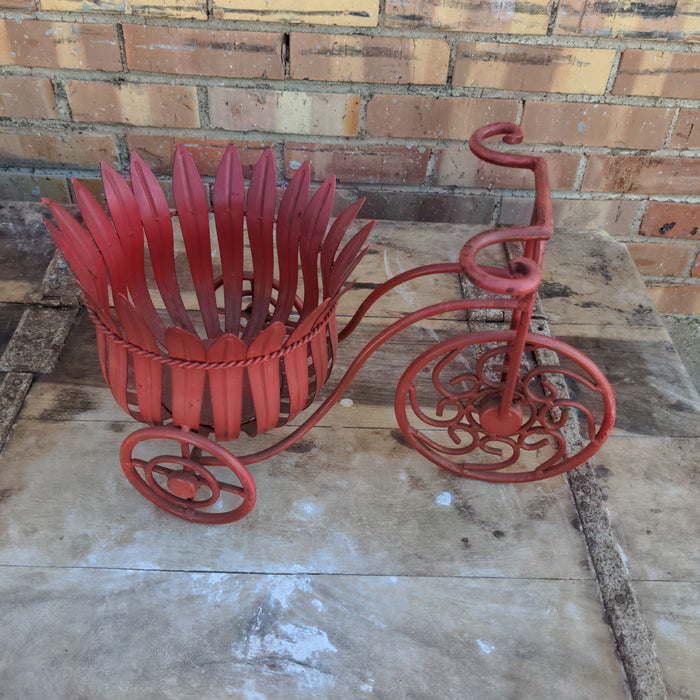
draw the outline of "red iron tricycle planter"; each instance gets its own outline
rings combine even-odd
[[[160,507],[188,520],[207,523],[233,522],[247,515],[255,504],[255,486],[247,466],[277,454],[306,434],[339,399],[368,357],[389,338],[419,321],[459,310],[497,308],[511,311],[510,330],[460,334],[427,349],[408,366],[396,387],[395,410],[399,426],[409,443],[436,464],[458,474],[488,481],[517,482],[543,479],[576,467],[597,451],[612,430],[615,412],[612,390],[600,370],[585,356],[558,340],[529,332],[546,242],[553,232],[546,162],[540,157],[489,150],[482,140],[499,134],[507,144],[523,140],[520,128],[506,122],[480,128],[469,141],[474,155],[490,163],[533,171],[536,185],[535,208],[530,226],[485,231],[466,241],[458,263],[439,263],[409,270],[383,283],[369,295],[343,330],[338,334],[335,308],[363,254],[373,221],[363,226],[342,248],[340,243],[364,201],[358,199],[330,224],[335,182],[330,177],[309,200],[310,166],[303,164],[286,189],[275,218],[277,187],[273,155],[267,150],[254,168],[247,194],[237,150],[230,146],[222,159],[213,188],[213,211],[221,270],[214,271],[207,194],[193,160],[182,145],[176,148],[173,181],[176,212],[171,212],[159,182],[136,153],[131,156],[131,188],[106,162],[101,165],[109,216],[80,182],[73,183],[86,229],[56,203],[48,203],[57,225],[45,223],[76,277],[97,330],[98,350],[104,377],[120,407],[147,426],[126,437],[119,454],[123,470],[137,490]],[[412,311],[386,327],[362,349],[331,393],[299,427],[269,448],[238,457],[218,443],[236,440],[242,431],[253,437],[285,424],[316,400],[331,371],[338,343],[352,332],[371,306],[390,290],[407,281],[438,274],[464,274],[494,298],[450,300]],[[183,300],[173,236],[177,216],[196,298],[194,311]],[[476,258],[485,247],[521,241],[524,253],[505,268],[484,266]],[[177,455],[135,456],[137,447],[165,440],[179,443]],[[566,427],[577,418],[583,424],[583,442],[567,446]],[[432,380],[434,408],[421,408],[426,373]],[[528,361],[544,352],[554,359],[541,366]],[[253,271],[245,270],[245,255],[249,255]],[[562,379],[575,390],[570,398]]]

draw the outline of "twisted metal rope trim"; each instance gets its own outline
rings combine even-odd
[[[331,317],[336,313],[337,299],[316,324],[312,327],[311,331],[290,345],[284,345],[277,350],[270,353],[240,360],[234,360],[222,362],[212,362],[188,360],[167,357],[161,354],[146,350],[113,333],[99,318],[93,309],[86,304],[86,308],[97,329],[100,333],[126,349],[131,354],[136,355],[156,361],[161,364],[186,369],[198,369],[203,370],[237,368],[241,368],[280,358],[307,344],[317,335],[329,325]]]

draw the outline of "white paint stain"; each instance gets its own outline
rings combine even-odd
[[[339,402],[342,407],[346,407],[347,408],[353,406],[353,400],[349,398],[344,398]]]
[[[272,603],[276,603],[280,605],[282,609],[288,609],[290,598],[298,592],[311,593],[311,580],[307,577],[294,577],[286,576],[274,576],[265,579],[261,582],[260,586],[267,592]]]
[[[500,20],[509,19],[513,17],[515,13],[515,0],[491,0],[491,9],[494,15]]]
[[[482,654],[489,655],[495,650],[495,646],[491,644],[480,639],[477,639],[477,644]]]
[[[452,502],[452,496],[449,492],[445,491],[438,495],[435,499],[435,503],[439,505],[449,506]]]
[[[235,643],[232,647],[232,655],[235,659],[251,661],[274,658],[285,672],[298,678],[304,685],[316,687],[331,686],[335,684],[334,676],[315,667],[322,655],[337,653],[337,649],[329,640],[324,631],[312,626],[289,624],[280,624],[277,630],[263,635],[252,633],[243,643]]]

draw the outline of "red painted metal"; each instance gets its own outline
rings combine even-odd
[[[47,221],[48,228],[75,275],[97,329],[98,350],[104,377],[121,408],[148,426],[125,439],[119,458],[127,478],[142,494],[162,508],[189,520],[207,523],[233,522],[245,516],[255,504],[255,485],[246,467],[280,452],[308,432],[339,399],[363,364],[384,342],[416,322],[458,310],[501,308],[512,314],[509,331],[462,334],[432,346],[409,364],[397,386],[395,408],[398,424],[411,445],[442,468],[482,480],[516,482],[543,479],[576,467],[599,449],[614,424],[614,398],[606,378],[588,358],[561,342],[529,331],[546,241],[553,233],[546,163],[543,158],[488,149],[482,141],[496,135],[512,145],[523,140],[520,128],[503,122],[479,129],[470,140],[470,148],[480,159],[502,166],[529,169],[534,175],[537,196],[530,226],[485,231],[465,242],[459,264],[439,263],[409,270],[387,281],[371,293],[339,335],[335,308],[351,274],[367,251],[366,242],[374,222],[366,223],[341,249],[341,242],[364,202],[360,199],[340,214],[329,228],[336,179],[328,178],[309,201],[310,169],[303,163],[285,191],[276,217],[276,169],[271,151],[266,151],[254,168],[247,192],[236,148],[229,146],[218,169],[210,213],[205,189],[193,160],[182,145],[176,148],[173,181],[176,212],[171,212],[157,179],[136,153],[131,158],[131,188],[108,164],[101,164],[109,217],[81,183],[76,183],[76,196],[87,230],[56,203],[48,203],[57,225]],[[285,424],[317,399],[332,369],[338,341],[348,336],[378,299],[398,285],[416,278],[463,273],[495,298],[449,300],[410,312],[384,329],[362,349],[331,393],[298,428],[265,450],[236,458],[216,441],[237,440],[242,430],[252,436]],[[509,242],[523,243],[523,254],[503,268],[482,265],[477,258],[484,248]],[[150,440],[175,440],[181,454],[148,456]],[[179,222],[187,265],[176,264],[174,215]],[[220,273],[213,266],[209,213],[215,224]],[[583,425],[583,441],[566,440],[576,419]],[[197,304],[182,294],[189,275]],[[251,251],[252,271],[244,269],[245,250]],[[147,284],[149,267],[156,284],[152,293]],[[432,384],[422,380],[428,370]]]

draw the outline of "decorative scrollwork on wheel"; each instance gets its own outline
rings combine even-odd
[[[598,367],[584,355],[561,341],[546,336],[528,334],[522,354],[513,348],[517,338],[514,331],[489,331],[458,336],[433,346],[418,357],[403,374],[396,390],[395,410],[399,426],[411,445],[436,464],[458,474],[488,481],[519,482],[539,480],[565,472],[584,462],[598,450],[612,430],[615,416],[614,398],[609,384]]]
[[[120,458],[123,471],[132,485],[146,498],[168,512],[190,521],[211,524],[231,523],[244,518],[253,508],[257,497],[254,482],[246,467],[227,450],[203,435],[173,427],[156,426],[137,430],[126,438],[121,447]],[[181,455],[134,456],[134,450],[139,444],[147,441],[164,439],[176,441],[180,446]],[[230,483],[232,475],[239,483]]]

